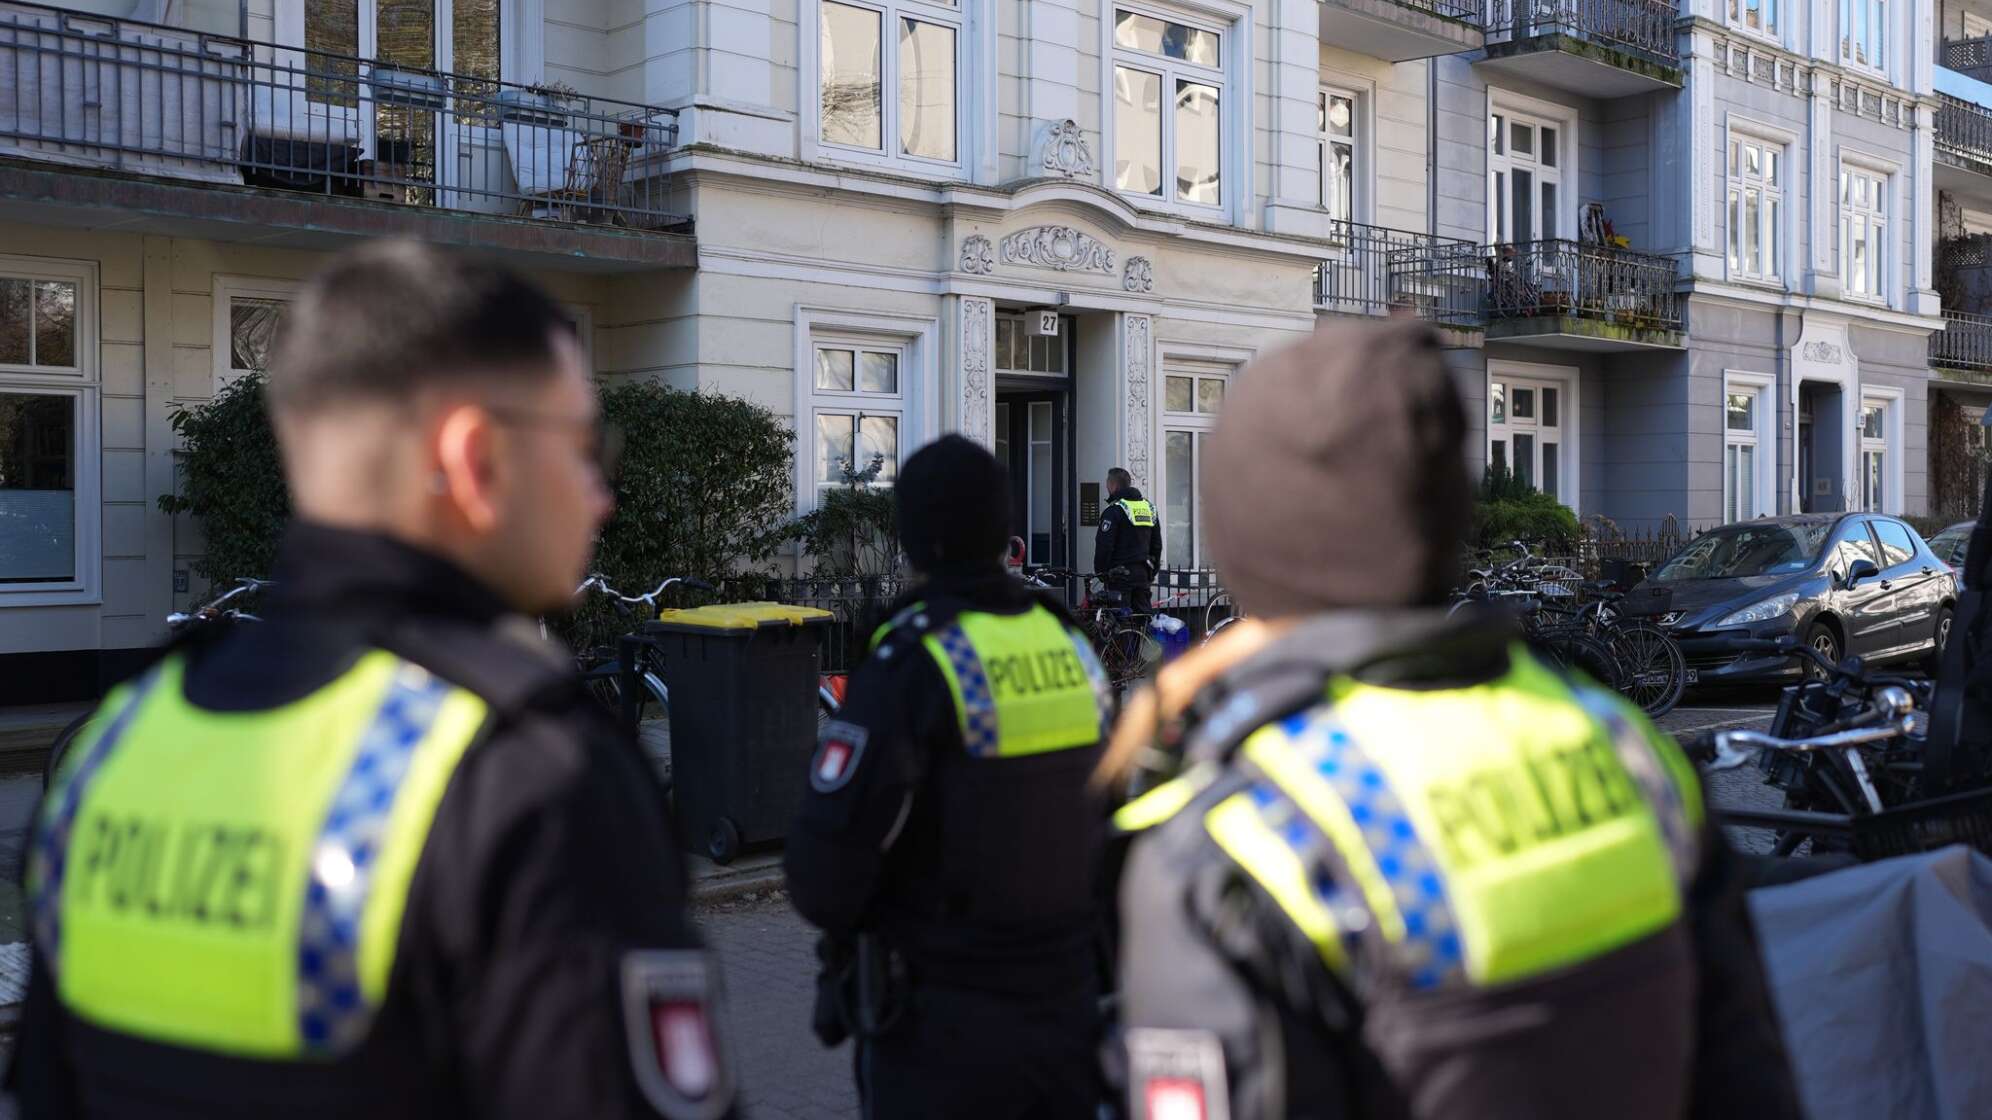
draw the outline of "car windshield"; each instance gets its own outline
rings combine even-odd
[[[1931,551],[1941,559],[1950,564],[1957,564],[1962,561],[1969,542],[1970,529],[1965,527],[1953,527],[1940,532],[1928,542]]]
[[[1812,566],[1833,526],[1828,522],[1789,525],[1772,524],[1733,526],[1705,533],[1660,568],[1652,578],[1659,581],[1730,578],[1796,573]]]

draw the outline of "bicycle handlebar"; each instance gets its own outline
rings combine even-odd
[[[604,576],[593,573],[576,588],[574,596],[578,597],[592,590],[608,595],[624,604],[642,603],[653,608],[657,606],[657,598],[673,585],[682,584],[689,588],[708,591],[717,590],[711,583],[694,577],[669,577],[647,594],[636,596],[625,595],[610,585]]]
[[[1881,742],[1901,737],[1921,735],[1927,727],[1927,715],[1909,708],[1891,714],[1881,722],[1816,736],[1785,739],[1762,732],[1740,729],[1717,732],[1691,747],[1690,754],[1701,757],[1709,770],[1733,769],[1751,762],[1761,750],[1774,750],[1796,754],[1835,750]],[[1905,709],[1912,703],[1904,691],[1891,687],[1881,692],[1898,694]]]

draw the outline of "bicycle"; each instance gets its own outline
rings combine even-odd
[[[1096,601],[1089,593],[1076,610],[1081,629],[1094,649],[1115,696],[1119,696],[1131,682],[1139,679],[1146,671],[1145,644],[1152,641],[1145,633],[1146,615],[1129,608],[1114,592],[1103,592]],[[1017,575],[1028,587],[1065,595],[1070,581],[1078,574],[1068,569],[1045,566],[1019,568]]]
[[[273,582],[253,577],[240,577],[231,588],[186,612],[170,612],[166,619],[169,632],[177,637],[196,627],[261,621],[261,617],[242,607],[241,601],[274,587]],[[73,742],[100,710],[94,707],[63,727],[51,744],[41,773],[44,789],[48,788]]]
[[[661,650],[634,632],[637,618],[632,606],[642,604],[653,618],[658,612],[658,598],[675,584],[698,590],[714,590],[706,581],[685,577],[669,577],[647,594],[631,596],[614,589],[601,574],[591,574],[575,589],[576,600],[592,592],[603,595],[619,618],[630,627],[616,639],[615,646],[593,645],[575,651],[576,669],[590,695],[616,716],[627,733],[635,737],[646,720],[669,718],[669,695]],[[541,634],[547,636],[546,622],[541,619]]]
[[[1200,644],[1207,644],[1217,637],[1222,631],[1248,616],[1234,605],[1228,592],[1218,592],[1206,606],[1204,620],[1204,636]]]

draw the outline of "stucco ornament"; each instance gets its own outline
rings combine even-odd
[[[1079,125],[1074,120],[1066,119],[1049,124],[1041,144],[1041,164],[1044,172],[1069,178],[1083,178],[1092,176],[1095,172],[1093,158]]]
[[[1820,340],[1815,340],[1805,344],[1802,354],[1805,359],[1816,362],[1831,364],[1841,363],[1843,356],[1840,347],[1833,343]]]
[[[1152,355],[1152,319],[1145,315],[1125,315],[1123,319],[1126,387],[1126,466],[1137,480],[1149,480],[1150,458],[1150,429],[1153,422],[1149,401]]]
[[[1122,281],[1124,290],[1133,293],[1152,293],[1154,280],[1152,264],[1148,258],[1141,256],[1132,256],[1126,259]]]
[[[1113,275],[1117,258],[1112,249],[1096,239],[1070,226],[1042,226],[1009,234],[1000,243],[1000,259],[1007,264],[1020,264],[1060,271],[1084,271]]]
[[[961,430],[965,436],[987,446],[992,444],[991,428],[993,419],[989,401],[994,304],[991,300],[977,297],[964,297],[960,304],[962,331],[962,395]]]
[[[978,275],[989,275],[994,269],[994,248],[990,239],[976,234],[964,240],[961,247],[958,267],[960,271]]]

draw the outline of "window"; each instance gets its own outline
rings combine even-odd
[[[1729,20],[1732,25],[1775,38],[1778,36],[1779,0],[1728,0]]]
[[[900,373],[902,353],[899,348],[878,348],[853,344],[819,343],[815,350],[815,387],[817,392],[815,481],[819,487],[842,485],[876,468],[875,481],[887,485],[894,479],[900,455],[899,429],[904,410]]]
[[[297,288],[295,283],[287,280],[216,275],[214,291],[215,318],[213,347],[218,385],[250,371],[266,371],[278,329]]]
[[[101,558],[96,545],[99,512],[98,477],[102,456],[97,437],[95,273],[86,265],[24,257],[0,257],[0,604],[89,602]]]
[[[1560,382],[1525,379],[1496,374],[1489,380],[1489,466],[1509,473],[1536,490],[1560,500],[1565,500],[1567,463],[1561,449],[1570,442],[1567,433],[1569,409],[1566,386]]]
[[[1074,334],[1074,319],[1060,318],[1060,335],[1056,337],[1033,337],[1026,334],[1022,317],[998,315],[996,322],[996,349],[994,364],[997,372],[1005,374],[1025,374],[1062,377],[1068,373],[1067,349]]]
[[[308,74],[305,85],[312,100],[351,107],[358,102],[359,59],[375,59],[397,65],[445,71],[471,81],[457,83],[457,90],[486,98],[493,96],[502,73],[503,0],[301,0],[302,46],[316,54],[300,65]],[[476,112],[484,111],[483,104],[474,102]],[[300,40],[285,38],[284,42],[294,44]]]
[[[1780,248],[1784,193],[1784,147],[1748,137],[1732,137],[1729,144],[1728,197],[1729,266],[1732,277],[1775,281],[1780,275]]]
[[[1845,294],[1854,298],[1882,301],[1887,300],[1887,197],[1888,181],[1885,175],[1855,167],[1843,166],[1840,174],[1842,282]]]
[[[1910,563],[1915,557],[1917,551],[1906,526],[1891,520],[1876,520],[1871,523],[1880,545],[1883,562],[1880,566],[1883,570]]]
[[[1855,524],[1848,530],[1848,534],[1839,547],[1840,568],[1843,574],[1851,569],[1852,563],[1857,560],[1866,560],[1880,568],[1880,557],[1869,532],[1869,522],[1862,521]]]
[[[1885,502],[1891,500],[1887,491],[1889,447],[1886,432],[1888,402],[1874,399],[1863,400],[1859,418],[1859,426],[1861,475],[1858,484],[1859,509],[1870,512],[1885,512]]]
[[[1762,383],[1731,377],[1725,380],[1724,405],[1724,427],[1723,520],[1728,523],[1750,520],[1769,513],[1765,477],[1772,445],[1765,411],[1769,403],[1768,378]]]
[[[1521,243],[1558,238],[1562,161],[1560,146],[1564,126],[1503,111],[1489,115],[1489,234],[1494,244]]]
[[[1164,377],[1163,424],[1164,430],[1162,516],[1164,536],[1164,564],[1173,568],[1198,568],[1208,566],[1208,557],[1202,532],[1200,478],[1206,438],[1214,426],[1228,388],[1229,368],[1180,363],[1167,370]]]
[[[1322,172],[1320,202],[1332,219],[1340,221],[1355,220],[1357,141],[1356,103],[1354,95],[1327,89],[1318,92],[1317,109],[1319,159]]]
[[[1112,40],[1114,186],[1121,191],[1213,208],[1223,204],[1222,181],[1224,72],[1220,31],[1125,9],[1115,9]]]
[[[892,2],[875,5],[823,0],[819,10],[819,136],[821,143],[851,152],[933,165],[959,165],[959,79],[961,67],[961,15],[954,5]]]
[[[1888,0],[1839,0],[1840,58],[1842,62],[1880,70],[1886,67]]]

